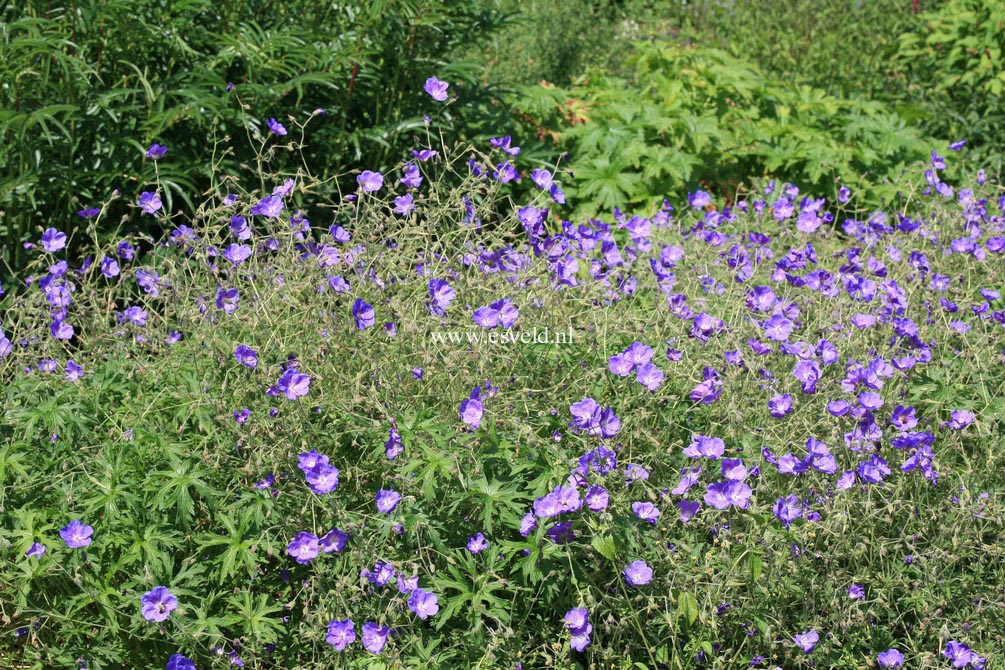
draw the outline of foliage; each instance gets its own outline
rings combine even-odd
[[[483,54],[486,80],[496,82],[508,88],[535,84],[544,81],[562,86],[568,86],[588,68],[616,68],[622,60],[622,51],[633,40],[661,25],[669,3],[646,0],[584,0],[573,7],[563,0],[508,0],[503,3],[504,10],[511,12],[515,20],[501,30],[488,36],[490,44]]]
[[[242,664],[258,668],[583,668],[796,667],[861,668],[891,646],[902,650],[908,667],[1001,667],[992,655],[1002,626],[1005,374],[1001,349],[1005,199],[993,180],[949,177],[937,155],[899,184],[904,196],[881,208],[861,192],[849,206],[803,197],[789,184],[766,193],[740,193],[731,207],[677,196],[676,209],[628,210],[612,219],[567,220],[543,210],[548,191],[516,200],[500,163],[511,160],[526,181],[545,182],[533,161],[480,145],[438,145],[433,126],[415,148],[438,147],[403,183],[404,164],[336,199],[310,175],[285,173],[270,145],[256,151],[255,168],[219,172],[193,217],[128,207],[121,237],[99,239],[102,213],[87,222],[88,260],[70,263],[55,229],[36,241],[25,282],[2,296],[0,455],[0,666],[15,668],[161,668],[175,652],[195,660],[199,670]],[[295,553],[298,533],[325,535],[333,526],[347,532],[347,545],[313,557]],[[141,614],[141,598],[157,586],[167,587],[179,603],[158,622]],[[717,76],[694,80],[754,99],[759,77],[720,81],[728,68],[698,64]],[[357,640],[341,653],[325,640],[330,621],[354,620]],[[338,485],[326,493],[307,485],[320,471],[313,449],[339,469]],[[72,519],[94,527],[90,545],[75,548],[59,535]],[[589,611],[588,645],[573,641],[566,618],[577,607]],[[360,647],[363,622],[393,629],[382,649]],[[422,619],[411,602],[410,576],[439,601]],[[748,486],[746,497],[723,506],[714,492],[725,480]],[[641,559],[654,571],[649,584],[627,581],[624,570]],[[156,240],[136,232],[152,216],[172,232]],[[723,453],[693,453],[701,436],[721,439]],[[639,59],[647,68],[671,64],[666,51],[655,50]],[[943,188],[922,190],[921,170],[939,174]],[[819,632],[815,650],[799,649],[795,635]],[[381,489],[402,495],[393,510],[377,504]],[[949,641],[965,643],[969,656],[942,657]],[[608,504],[583,501],[592,486],[607,490]],[[634,506],[644,502],[663,511],[649,523]],[[702,504],[693,518],[677,514],[686,501]],[[843,217],[840,233],[820,221]]]
[[[680,38],[694,44],[721,48],[734,56],[753,62],[772,79],[815,87],[839,98],[855,97],[883,101],[895,108],[904,102],[905,83],[902,71],[893,63],[898,37],[918,27],[922,21],[912,10],[911,0],[874,0],[867,2],[848,0],[821,2],[814,0],[695,0],[667,13],[670,21],[680,33]]]
[[[915,131],[882,103],[834,97],[818,89],[766,77],[757,66],[716,49],[664,43],[638,43],[624,78],[593,71],[569,90],[545,85],[527,88],[518,103],[542,133],[549,133],[571,156],[568,168],[576,177],[576,187],[570,194],[580,202],[579,214],[592,214],[625,202],[649,208],[660,203],[666,194],[683,189],[707,188],[717,193],[735,194],[738,185],[751,178],[774,177],[811,186],[817,192],[834,194],[842,184],[867,187],[880,195],[893,196],[897,188],[881,185],[880,180],[898,175],[908,163],[924,156],[926,145]]]
[[[0,236],[9,266],[18,267],[23,251],[20,246],[48,224],[70,231],[76,222],[75,211],[107,201],[115,190],[131,201],[154,177],[156,166],[143,155],[153,141],[168,146],[174,159],[157,173],[168,209],[193,215],[199,194],[212,186],[212,177],[222,165],[232,172],[256,159],[255,149],[269,133],[265,120],[273,117],[290,127],[286,143],[274,148],[286,169],[302,168],[327,183],[331,177],[361,167],[388,167],[422,128],[423,81],[436,74],[464,92],[461,103],[442,113],[445,132],[455,124],[476,135],[481,121],[499,115],[490,105],[492,91],[479,85],[476,59],[462,50],[474,38],[496,30],[508,21],[494,0],[458,3],[441,0],[264,3],[247,1],[222,4],[203,0],[146,2],[83,0],[74,3],[28,2],[4,3],[0,22],[0,200]],[[300,128],[309,118],[321,126],[306,147]],[[235,152],[221,150],[230,136],[254,137]]]
[[[972,158],[986,168],[997,171],[1001,169],[1003,157],[1001,139],[1005,130],[1005,104],[1002,93],[1005,88],[1005,5],[991,0],[951,0],[934,5],[931,11],[922,15],[923,24],[917,31],[900,35],[897,65],[908,74],[910,85],[909,94],[919,110],[920,124],[931,133],[954,139],[966,139],[972,148]]]

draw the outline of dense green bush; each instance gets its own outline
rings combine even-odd
[[[544,134],[550,134],[571,156],[567,166],[577,178],[569,196],[576,199],[581,214],[597,213],[621,203],[647,207],[659,204],[667,194],[685,189],[709,188],[718,193],[734,194],[741,183],[758,177],[777,177],[813,187],[816,192],[835,194],[842,183],[890,196],[898,189],[880,181],[898,175],[909,162],[925,157],[927,145],[907,123],[882,103],[832,96],[821,90],[767,76],[755,65],[716,49],[661,42],[639,42],[628,60],[624,78],[594,70],[568,89],[545,85],[527,88],[517,103]]]

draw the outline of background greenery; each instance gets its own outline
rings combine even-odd
[[[70,230],[77,210],[107,202],[117,189],[128,202],[153,181],[155,166],[142,155],[152,141],[170,147],[158,169],[168,210],[195,211],[192,194],[209,189],[216,170],[232,171],[253,160],[268,118],[276,117],[292,131],[274,150],[287,168],[317,175],[332,192],[351,187],[354,170],[387,168],[422,135],[422,83],[433,74],[451,83],[455,101],[438,113],[437,128],[447,139],[485,142],[492,136],[520,134],[525,154],[542,166],[552,166],[568,151],[579,176],[582,212],[609,206],[616,194],[637,203],[655,200],[670,187],[732,191],[742,182],[769,175],[833,191],[839,182],[857,183],[880,197],[892,195],[881,183],[923,152],[924,142],[969,139],[972,159],[994,172],[1001,167],[1004,8],[991,0],[905,1],[806,0],[658,2],[650,0],[593,0],[571,8],[560,0],[387,0],[331,4],[250,2],[87,0],[67,4],[29,1],[0,4],[0,234],[8,266],[16,269],[24,259],[21,246],[48,225]],[[225,137],[246,133],[257,140],[223,151]],[[299,125],[317,125],[306,147]],[[642,146],[654,146],[650,161],[638,156]]]

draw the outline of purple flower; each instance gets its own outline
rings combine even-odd
[[[363,300],[358,298],[354,301],[351,312],[358,330],[364,330],[375,325],[375,313],[374,308]]]
[[[397,587],[400,594],[409,594],[413,591],[418,588],[418,576],[414,575],[406,578],[404,574],[400,573],[397,576]]]
[[[682,500],[677,505],[680,510],[680,518],[683,523],[689,522],[695,515],[700,508],[700,503]]]
[[[534,513],[541,518],[549,518],[565,512],[577,511],[583,505],[578,489],[573,486],[564,486],[560,485],[551,492],[534,501]]]
[[[765,322],[764,327],[765,336],[769,339],[776,341],[786,341],[793,330],[795,325],[791,321],[780,314],[775,314]]]
[[[797,496],[790,494],[786,496],[778,499],[772,510],[774,515],[784,524],[787,529],[794,520],[802,516],[803,512]]]
[[[40,239],[40,242],[46,252],[50,253],[54,253],[62,249],[66,246],[67,239],[67,235],[54,228],[47,228],[43,233]]]
[[[965,645],[957,641],[948,641],[944,649],[943,655],[954,663],[954,667],[959,668],[964,667],[970,663],[972,659],[972,651]]]
[[[508,162],[504,162],[497,165],[495,170],[493,173],[493,177],[502,183],[508,183],[512,181],[519,181],[520,179],[519,173],[515,166]]]
[[[814,629],[809,631],[799,633],[792,638],[795,644],[801,648],[804,653],[809,654],[814,650],[816,644],[819,640],[819,635]]]
[[[623,575],[627,583],[632,586],[642,586],[650,583],[653,576],[653,570],[642,560],[636,560],[629,564],[623,571]]]
[[[727,480],[740,481],[746,479],[748,472],[746,467],[741,459],[723,459],[721,462],[721,473]]]
[[[305,472],[305,479],[313,493],[317,495],[324,495],[336,489],[339,482],[339,469],[327,463],[327,457],[324,462],[320,462]]]
[[[634,365],[624,353],[619,353],[609,358],[609,369],[613,374],[624,377],[629,375],[634,368]]]
[[[287,135],[287,129],[280,123],[274,118],[269,118],[267,121],[267,125],[270,131],[274,134],[279,136],[283,136]]]
[[[165,670],[197,670],[194,662],[190,659],[180,654],[176,653],[170,657],[165,667]]]
[[[687,198],[689,206],[696,209],[701,209],[711,204],[711,198],[710,194],[701,190],[699,190],[693,193],[688,193]]]
[[[669,492],[673,495],[683,495],[697,482],[702,470],[701,466],[693,468],[681,468],[680,479],[676,486]]]
[[[489,544],[482,533],[478,532],[475,536],[469,536],[466,548],[472,554],[477,554],[489,547]]]
[[[372,654],[379,655],[382,651],[385,645],[387,638],[390,633],[390,628],[384,626],[380,626],[374,622],[367,622],[363,624],[362,635],[362,644]]]
[[[250,226],[244,216],[235,215],[231,217],[229,229],[232,235],[239,240],[245,241],[250,239],[252,235],[252,231]]]
[[[239,345],[235,348],[234,355],[235,359],[241,364],[250,369],[254,369],[258,363],[257,353],[252,349],[246,345]]]
[[[878,393],[866,391],[859,394],[858,401],[861,407],[868,410],[873,411],[878,409],[883,406],[884,402],[881,396]]]
[[[118,262],[112,257],[106,257],[101,260],[100,267],[102,275],[107,278],[114,278],[120,274],[120,268]]]
[[[696,385],[689,395],[689,399],[696,403],[707,404],[712,404],[721,396],[722,390],[722,382],[714,378],[709,378]]]
[[[284,372],[277,382],[277,387],[288,399],[293,400],[308,394],[311,380],[309,376],[300,372],[295,368],[290,367]]]
[[[236,265],[241,263],[248,259],[252,254],[252,250],[251,246],[243,244],[232,243],[226,247],[222,253],[223,258]]]
[[[50,326],[50,333],[54,339],[69,340],[74,336],[74,327],[60,319],[56,319]]]
[[[587,608],[575,608],[566,612],[564,619],[566,628],[572,630],[578,629],[584,627],[588,622],[588,612]]]
[[[716,509],[723,510],[731,506],[739,507],[745,510],[749,505],[749,499],[752,493],[750,488],[745,482],[734,480],[723,482],[711,483],[707,487],[704,499],[707,504]]]
[[[801,387],[804,393],[815,393],[817,384],[822,372],[819,364],[814,360],[801,360],[794,366],[793,375],[797,380],[801,382]]]
[[[328,464],[329,460],[328,456],[321,454],[316,450],[313,449],[309,452],[298,454],[298,466],[305,475],[311,470],[315,468],[320,464]]]
[[[293,557],[299,564],[307,564],[319,555],[319,539],[316,535],[306,532],[298,532],[294,538],[288,545],[288,554]]]
[[[420,618],[424,620],[438,613],[439,608],[437,595],[416,587],[412,590],[407,602],[408,608]]]
[[[953,410],[951,414],[951,419],[946,425],[955,430],[961,430],[972,424],[976,417],[974,413],[968,410]]]
[[[83,370],[81,366],[77,364],[74,360],[71,359],[66,362],[65,369],[66,374],[65,379],[68,381],[74,382],[79,381],[83,374]]]
[[[856,470],[857,473],[862,480],[869,483],[878,483],[891,474],[891,471],[886,461],[881,457],[876,454],[872,454],[869,460],[860,463]]]
[[[776,418],[782,418],[791,412],[793,404],[792,396],[788,394],[783,394],[772,397],[768,402],[768,407],[771,415]]]
[[[400,196],[397,196],[394,201],[395,203],[394,212],[402,216],[406,216],[416,209],[413,202],[413,197],[411,193]]]
[[[625,466],[625,476],[626,484],[630,484],[636,481],[644,481],[649,479],[649,471],[645,468],[637,464],[630,463]]]
[[[403,444],[400,433],[392,426],[389,430],[389,434],[388,438],[385,442],[385,453],[388,460],[393,460],[403,452]]]
[[[154,622],[162,622],[168,618],[169,614],[178,607],[178,600],[165,586],[157,586],[141,597],[141,614],[146,620]]]
[[[380,489],[375,496],[376,505],[378,512],[388,514],[394,511],[401,499],[401,494],[393,490]]]
[[[473,317],[474,322],[481,327],[488,329],[498,326],[505,328],[509,328],[514,325],[519,315],[519,309],[507,297],[489,304],[489,306],[481,307],[475,310]]]
[[[887,668],[897,667],[903,664],[904,658],[903,654],[895,648],[891,648],[877,655],[877,660],[880,666]]]
[[[167,147],[156,143],[152,143],[145,153],[146,158],[156,161],[163,157],[167,153],[168,149]]]
[[[507,153],[514,156],[518,155],[520,152],[520,147],[513,147],[511,144],[512,138],[508,135],[501,138],[490,138],[490,143],[493,147],[498,148]]]
[[[25,554],[26,557],[31,558],[38,558],[45,554],[47,549],[46,546],[37,542],[33,542],[29,549]]]
[[[632,509],[636,516],[640,519],[647,522],[652,525],[656,524],[661,512],[656,506],[649,502],[634,502],[632,505]]]
[[[382,561],[377,561],[372,570],[365,569],[361,571],[361,576],[365,577],[370,582],[378,586],[382,587],[389,583],[395,576],[396,572],[393,566],[389,563]]]
[[[684,450],[684,455],[690,458],[699,458],[703,457],[713,459],[718,459],[723,455],[725,447],[723,440],[721,438],[709,437],[697,434],[693,435],[691,443]]]
[[[439,102],[447,101],[448,95],[447,91],[449,84],[434,77],[429,77],[424,84],[424,91],[431,96],[435,100]]]
[[[155,192],[142,192],[139,197],[138,204],[145,213],[150,214],[154,214],[161,209],[162,204],[158,194]]]
[[[232,314],[237,310],[240,296],[236,288],[221,289],[217,292],[215,303],[218,309],[222,309],[227,314]]]
[[[861,586],[856,584],[852,584],[847,591],[849,598],[857,600],[864,598],[865,594],[864,588]]]
[[[584,496],[586,505],[592,512],[600,512],[607,508],[609,504],[609,493],[604,487],[594,484],[587,491]]]
[[[482,401],[476,398],[468,398],[461,402],[460,407],[460,419],[466,424],[470,426],[472,430],[477,430],[480,426],[480,422],[484,412],[484,407]]]
[[[423,178],[419,169],[414,163],[408,162],[405,166],[404,173],[400,181],[405,186],[409,188],[417,188],[423,183]]]
[[[348,535],[343,531],[335,527],[319,539],[319,548],[326,554],[334,552],[339,554],[344,549],[348,541]]]
[[[89,219],[93,218],[97,216],[101,213],[101,208],[90,208],[85,208],[76,212],[78,215],[85,219]]]
[[[383,185],[383,176],[381,173],[368,170],[364,170],[361,174],[357,176],[357,182],[363,192],[373,192],[379,190]]]
[[[429,305],[430,312],[435,316],[442,316],[456,295],[455,291],[446,280],[436,278],[429,280],[428,289],[430,298]]]
[[[90,545],[92,541],[91,537],[94,531],[93,527],[85,524],[78,520],[73,520],[66,526],[60,530],[60,535],[68,548],[82,548]]]
[[[647,363],[638,367],[636,371],[637,379],[639,383],[650,391],[655,391],[659,389],[665,377],[664,373],[654,365],[650,363]]]
[[[348,619],[346,620],[333,620],[329,622],[327,634],[325,640],[337,650],[342,651],[356,640],[356,635],[354,629],[354,622]]]
[[[282,198],[272,195],[261,198],[258,203],[250,208],[250,214],[264,216],[268,218],[278,217],[284,208],[284,204]]]
[[[528,537],[531,532],[537,528],[537,518],[534,512],[527,512],[521,520],[521,524],[519,530],[520,534],[525,537]]]
[[[585,608],[574,608],[566,613],[564,619],[566,628],[569,629],[572,637],[570,643],[571,648],[576,651],[581,652],[585,650],[590,644],[590,640],[589,636],[592,631],[592,625],[588,623],[588,610]]]
[[[549,190],[553,185],[553,177],[551,171],[544,169],[534,169],[531,174],[531,180],[540,188],[544,190]]]
[[[147,311],[138,306],[129,306],[123,313],[123,318],[127,321],[138,326],[145,326],[148,315]]]

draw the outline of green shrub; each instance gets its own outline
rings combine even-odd
[[[757,66],[716,49],[670,43],[637,43],[636,52],[628,59],[624,78],[593,70],[568,90],[546,85],[528,88],[516,103],[571,156],[567,166],[577,182],[569,195],[577,200],[580,214],[597,213],[621,203],[649,207],[660,203],[666,194],[684,189],[708,188],[720,193],[734,194],[740,184],[760,177],[775,177],[812,187],[817,192],[835,194],[843,183],[891,197],[897,190],[881,181],[899,174],[907,164],[925,156],[930,146],[898,115],[880,103],[832,96],[821,90],[768,77]]]

